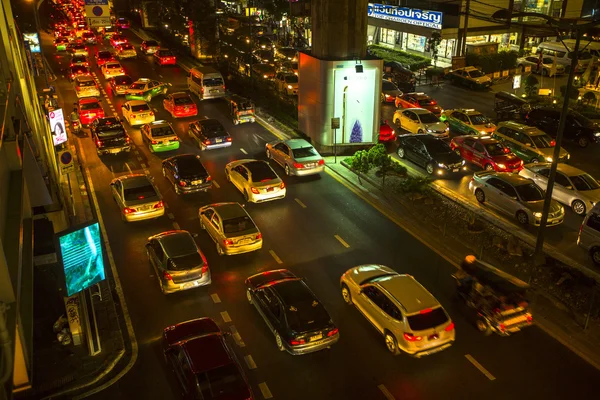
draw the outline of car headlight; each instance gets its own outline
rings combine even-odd
[[[553,160],[553,158],[551,157],[547,157],[545,158],[547,162],[552,162]]]
[[[505,164],[500,164],[502,163],[496,165],[501,169],[506,169],[506,168]]]
[[[443,168],[447,168],[445,164],[442,163],[438,163],[438,167]]]
[[[461,166],[462,164],[463,166],[466,164],[466,160],[463,159],[461,162]]]
[[[595,133],[594,134],[595,137],[600,137],[600,132],[597,132]]]
[[[427,132],[431,133],[434,132],[433,130],[429,129],[427,129]]]
[[[487,132],[482,130],[482,131],[479,132],[483,135],[486,135]]]
[[[539,218],[543,217],[542,216],[542,213],[540,212],[535,212],[534,215],[534,217]]]
[[[291,90],[293,88],[291,87],[293,86],[289,85],[286,87]]]

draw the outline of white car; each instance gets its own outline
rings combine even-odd
[[[72,43],[67,46],[67,50],[71,52],[73,56],[79,56],[79,55],[88,57],[89,53],[87,48],[84,44],[76,43]]]
[[[116,52],[115,50],[116,57],[120,59],[131,58],[135,58],[137,57],[137,53],[135,49],[132,45],[128,43],[124,43],[116,47]]]
[[[585,215],[596,204],[600,203],[600,183],[589,174],[579,169],[564,163],[558,163],[557,168],[554,187],[552,193],[552,198],[561,203],[572,208],[573,212],[579,215]],[[534,164],[527,164],[518,174],[534,181],[537,185],[546,190],[551,167],[551,163],[538,163]]]
[[[101,69],[102,73],[106,80],[107,79],[117,76],[125,75],[125,72],[122,66],[119,62],[113,61],[109,61],[111,62],[106,62],[102,67]]]
[[[243,195],[246,201],[256,203],[285,198],[286,193],[286,185],[270,166],[267,162],[260,160],[246,159],[231,162],[226,165],[225,170],[226,179],[234,185]]]
[[[154,113],[150,107],[145,101],[141,100],[132,100],[123,104],[121,108],[122,114],[124,119],[128,122],[130,126],[147,124],[151,123],[155,121],[155,117]]]
[[[100,97],[100,92],[98,86],[93,78],[89,76],[79,76],[75,77],[74,82],[75,90],[77,98],[90,97]]]
[[[126,222],[132,222],[157,218],[163,216],[165,212],[164,204],[160,193],[156,187],[152,182],[152,178],[148,175],[136,174],[132,174],[118,177],[112,180],[110,184],[113,197],[120,210],[122,220]]]
[[[406,109],[399,109],[394,113],[393,120],[397,126],[411,133],[418,134],[426,133],[441,138],[448,137],[449,133],[449,128],[437,117],[431,112],[425,109],[419,108],[410,108]]]
[[[285,72],[278,72],[275,78],[275,82],[277,86],[278,91],[286,93],[288,95],[298,95],[298,76],[293,73]]]
[[[522,57],[517,59],[517,65],[519,70],[524,71],[525,66],[531,66],[531,72],[540,74],[543,76],[547,76],[551,77],[555,75],[565,74],[565,69],[564,65],[557,64],[555,73],[552,68],[553,62],[553,57],[543,57],[541,65],[539,63],[539,56],[528,56],[526,57]]]

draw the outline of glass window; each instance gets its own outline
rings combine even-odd
[[[490,122],[488,118],[481,114],[474,114],[470,116],[470,119],[473,125],[484,125],[489,123]]]
[[[473,147],[475,151],[480,152],[478,153],[483,153],[485,152],[484,148],[482,144],[478,142],[476,142]]]
[[[521,185],[516,187],[517,193],[518,191],[519,196],[522,200],[527,202],[538,201],[544,200],[544,192],[536,185],[532,183]]]
[[[243,378],[240,374],[235,364],[231,363],[196,375],[198,389],[202,394],[201,398],[208,399],[227,397],[239,392],[246,384]]]
[[[223,223],[224,233],[228,234],[233,233],[241,232],[255,228],[255,226],[249,216],[243,216],[224,220]]]
[[[505,148],[499,143],[489,143],[485,145],[487,152],[490,156],[500,156],[506,154]]]
[[[566,188],[571,187],[572,187],[570,182],[566,176],[563,174],[558,172],[556,173],[555,182]]]
[[[429,312],[421,313],[407,317],[408,325],[415,331],[419,331],[434,328],[443,324],[448,321],[448,317],[442,308],[439,307]]]
[[[156,197],[156,192],[151,184],[139,187],[127,188],[124,191],[124,201],[130,201],[141,200],[149,198]]]
[[[549,148],[553,147],[555,143],[552,142],[554,142],[549,135],[533,135],[529,137],[531,142],[532,141],[537,148]]]
[[[429,124],[435,123],[439,122],[439,119],[432,113],[422,113],[424,114],[419,114],[420,119],[422,123]]]
[[[598,214],[591,214],[587,222],[587,226],[599,232],[600,232],[600,215]]]
[[[313,147],[304,147],[302,148],[297,148],[292,150],[293,154],[293,157],[297,159],[300,158],[313,157],[318,155]]]
[[[583,175],[572,176],[570,177],[571,181],[576,189],[582,191],[591,190],[595,190],[600,188],[600,184],[591,176],[588,174],[581,174]]]

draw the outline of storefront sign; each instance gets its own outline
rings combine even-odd
[[[390,5],[368,3],[368,16],[380,19],[407,24],[419,26],[436,29],[442,29],[442,22],[443,12],[414,9]]]

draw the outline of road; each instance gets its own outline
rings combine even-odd
[[[205,316],[215,319],[224,330],[238,332],[241,339],[232,344],[240,359],[246,360],[245,368],[256,398],[297,399],[413,399],[466,398],[514,399],[537,398],[584,398],[595,390],[600,373],[535,326],[509,338],[494,336],[484,337],[465,319],[462,307],[455,299],[451,274],[455,268],[395,223],[380,213],[327,173],[302,179],[284,177],[288,190],[286,199],[263,204],[248,204],[247,209],[263,233],[265,247],[257,253],[219,258],[211,240],[199,227],[196,211],[200,205],[223,201],[242,201],[242,197],[224,178],[224,163],[241,158],[254,157],[264,159],[264,143],[276,137],[258,124],[231,125],[225,102],[212,101],[199,103],[199,114],[219,119],[233,136],[233,147],[201,153],[184,130],[189,120],[171,121],[184,143],[177,153],[199,153],[218,186],[206,194],[177,196],[160,172],[162,155],[151,154],[142,144],[139,129],[126,128],[137,148],[129,156],[98,158],[89,135],[71,138],[78,146],[82,162],[91,179],[93,192],[97,198],[139,346],[139,356],[135,365],[118,383],[95,395],[91,399],[180,398],[170,371],[165,367],[159,341],[162,329],[170,324]],[[454,346],[438,354],[421,359],[388,355],[382,338],[354,308],[345,305],[339,292],[339,276],[349,268],[364,263],[386,264],[403,273],[412,274],[440,300],[456,323],[457,340]],[[327,308],[340,330],[341,340],[330,350],[303,356],[293,356],[277,351],[274,339],[257,313],[246,301],[243,280],[252,273],[284,267],[307,279],[309,285]],[[213,279],[212,286],[165,296],[160,291],[145,254],[144,245],[148,236],[176,227],[200,234],[196,240],[208,259]],[[131,172],[143,173],[145,169],[153,176],[171,215],[152,221],[127,224],[122,221],[109,191],[109,180]],[[178,67],[159,68],[150,63],[150,58],[141,56],[136,60],[122,62],[132,78],[147,77],[172,83],[172,91],[185,90],[185,71]],[[95,65],[93,70],[106,94],[102,102],[108,115],[113,108],[119,113],[123,99],[113,97]],[[65,105],[76,102],[70,82],[62,78],[55,84]],[[68,63],[65,56],[57,56],[46,39],[43,44],[55,73]],[[159,119],[173,120],[162,110],[162,97],[151,101]],[[130,40],[138,46],[140,40],[128,33]],[[348,248],[334,236],[339,235]]]
[[[466,108],[474,108],[491,118],[495,117],[494,108],[494,92],[502,90],[509,91],[510,87],[508,83],[493,86],[491,91],[474,91],[447,82],[439,88],[425,86],[418,90],[428,94],[438,102],[443,109]],[[566,217],[563,224],[547,229],[545,237],[547,243],[551,244],[564,254],[582,264],[592,268],[596,268],[587,253],[576,244],[579,229],[583,221],[583,217],[576,215],[569,207],[565,206]],[[481,169],[475,165],[468,164],[469,171],[458,177],[447,179],[435,179],[436,183],[451,191],[463,200],[483,208],[496,215],[497,218],[503,218],[515,225],[516,229],[525,229],[534,236],[537,232],[537,228],[531,226],[525,227],[518,224],[515,219],[511,218],[477,202],[468,187],[473,172]],[[570,143],[563,143],[563,147],[571,153],[570,164],[587,172],[596,178],[600,178],[600,165],[597,161],[600,145],[591,145],[584,149]],[[391,143],[388,147],[391,155],[415,173],[425,176],[427,175],[424,169],[406,160],[400,160],[395,153],[397,146]],[[382,116],[393,127],[394,103],[382,105]],[[550,79],[545,79],[542,83],[544,88],[553,88],[554,82]],[[566,77],[557,78],[556,88],[566,84]],[[399,134],[408,133],[402,129]]]

